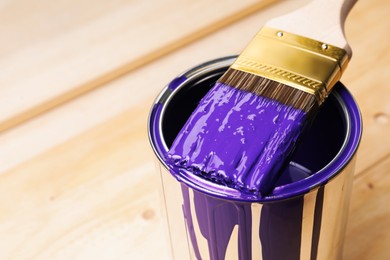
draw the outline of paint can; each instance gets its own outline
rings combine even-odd
[[[212,183],[189,173],[169,169],[164,160],[168,148],[199,101],[236,58],[232,56],[210,61],[188,70],[169,83],[162,91],[152,106],[148,121],[148,132],[151,145],[155,153],[161,179],[164,208],[173,259],[241,259],[337,259],[341,258],[353,178],[356,153],[362,135],[362,121],[358,107],[352,96],[342,84],[338,82],[295,154],[286,170],[273,192],[264,198],[251,197],[230,188]]]

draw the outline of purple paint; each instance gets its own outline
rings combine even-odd
[[[311,171],[297,164],[290,164],[279,178],[284,157],[291,152],[289,142],[295,143],[303,127],[301,123],[305,118],[306,114],[302,111],[281,104],[248,92],[239,91],[231,87],[217,83],[206,95],[201,101],[177,136],[170,149],[167,157],[175,171],[181,168],[196,174],[208,180],[241,190],[263,192],[270,190],[276,184],[283,185],[306,178],[310,175]],[[223,200],[194,191],[194,201],[190,202],[189,189],[182,184],[183,204],[183,210],[190,239],[197,259],[201,259],[199,248],[194,229],[194,218],[196,218],[201,234],[207,240],[210,259],[217,260],[225,259],[227,249],[234,227],[238,225],[238,260],[252,259],[252,217],[250,204]],[[299,259],[303,198],[299,198],[270,206],[264,206],[260,223],[259,238],[263,248],[262,253],[264,259]],[[190,203],[194,204],[195,212],[191,214]]]
[[[251,213],[251,208],[250,204],[242,203],[236,203],[211,197],[198,192],[194,192],[194,201],[190,202],[188,187],[182,185],[183,199],[183,208],[186,221],[188,227],[193,227],[193,216],[190,210],[190,204],[194,202],[195,208],[195,214],[202,236],[207,240],[209,251],[209,258],[215,260],[221,260],[225,259],[227,247],[233,230],[236,225],[239,225],[238,236],[238,260],[252,259],[251,244],[251,228],[252,224]],[[189,228],[189,234],[194,251],[197,259],[201,259],[196,238],[194,228]]]
[[[267,260],[282,260],[286,259],[293,260],[300,260],[301,242],[301,236],[303,208],[303,197],[298,197],[293,199],[280,202],[273,204],[265,204],[262,209],[261,214],[260,230],[259,231],[262,248],[262,259]]]
[[[183,215],[187,225],[187,228],[191,242],[192,245],[197,259],[201,259],[201,257],[196,237],[193,219],[193,217],[191,213],[190,205],[191,205],[188,187],[183,184],[181,186],[183,198],[183,208],[182,206],[183,211]]]
[[[175,88],[186,80],[188,79],[186,77],[182,75],[183,76],[179,76],[173,80],[168,84],[168,89],[174,90]]]
[[[238,226],[238,260],[252,259],[252,222],[260,220],[252,219],[251,204],[220,199],[194,191],[194,200],[190,201],[189,191],[188,187],[182,184],[183,204],[183,213],[186,221],[190,239],[197,259],[202,259],[200,253],[194,227],[194,223],[193,219],[196,218],[200,230],[203,237],[207,240],[209,251],[209,258],[215,260],[221,260],[225,259],[227,247],[230,240],[234,226]],[[263,259],[299,259],[300,253],[301,230],[303,207],[303,197],[297,197],[297,198],[270,205],[265,205],[262,210],[261,215],[260,228],[258,232],[259,241],[262,245],[262,251]],[[310,173],[302,166],[293,163],[288,166],[283,174],[284,178],[279,179],[278,184],[288,182],[293,180],[296,181],[306,178]],[[194,203],[195,213],[191,212],[190,205]]]
[[[194,194],[194,200],[196,215],[202,235],[208,242],[209,253],[210,259],[221,260],[225,259],[226,250],[233,230],[236,224],[239,228],[238,235],[238,259],[242,260],[247,259],[251,259],[251,209],[249,204],[241,203],[233,203],[228,201],[222,200],[196,192]]]
[[[302,132],[307,115],[305,112],[249,92],[245,92],[217,82],[201,101],[176,138],[168,153],[168,163],[175,167],[184,168],[208,180],[246,192],[250,192],[256,195],[260,192],[263,196],[273,189],[284,165],[295,146],[298,138]]]

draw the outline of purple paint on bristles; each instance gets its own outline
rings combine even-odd
[[[167,162],[174,167],[184,168],[206,179],[243,191],[263,196],[272,190],[279,176],[303,129],[307,114],[303,111],[267,98],[222,84],[217,82],[201,101],[180,132],[173,143],[167,155]]]

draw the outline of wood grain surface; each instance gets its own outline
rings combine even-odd
[[[2,131],[0,141],[0,259],[168,259],[168,245],[160,212],[159,181],[154,162],[154,157],[147,139],[146,122],[152,102],[164,85],[182,71],[210,59],[238,53],[266,20],[303,5],[307,0],[287,1],[180,1],[141,1],[28,1],[3,1],[0,5],[0,35],[10,40],[0,42],[0,123]],[[361,109],[364,125],[364,134],[358,155],[355,178],[344,251],[344,259],[390,259],[390,209],[388,205],[390,186],[390,106],[389,71],[390,57],[387,50],[390,43],[388,35],[390,4],[387,0],[361,0],[356,5],[346,22],[346,35],[355,54],[342,80],[355,97]],[[208,9],[195,18],[192,14]],[[196,31],[196,37],[188,36]]]
[[[17,0],[5,2],[0,8],[0,33],[3,39],[0,44],[0,95],[6,99],[12,99],[12,102],[1,102],[0,107],[0,131],[6,129],[47,110],[104,84],[180,47],[239,19],[275,1],[274,0],[210,1],[204,0],[192,1],[186,0],[146,1],[138,0],[126,1],[122,0],[108,1],[104,0],[92,1],[59,0],[54,2]]]

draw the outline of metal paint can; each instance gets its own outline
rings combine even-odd
[[[163,202],[173,259],[241,259],[337,259],[341,258],[353,178],[356,153],[362,135],[362,120],[357,104],[344,86],[339,82],[318,115],[288,167],[287,179],[281,179],[272,193],[261,199],[246,196],[235,190],[206,181],[194,175],[183,172],[175,172],[166,165],[164,157],[175,137],[199,101],[214,83],[232,63],[237,57],[233,56],[210,61],[188,70],[169,83],[162,91],[153,104],[148,121],[148,132],[151,145],[156,155],[159,173],[161,178]]]

